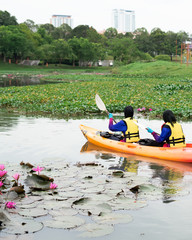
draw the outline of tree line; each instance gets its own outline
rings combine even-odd
[[[140,60],[144,60],[148,61],[159,55],[168,55],[172,60],[172,56],[181,53],[181,44],[189,39],[189,34],[183,31],[176,33],[171,31],[165,32],[158,28],[154,28],[150,33],[144,28],[138,28],[133,33],[129,32],[124,34],[120,33],[119,34],[115,28],[107,28],[104,33],[98,33],[94,28],[87,25],[80,25],[72,29],[68,24],[63,24],[59,27],[55,27],[51,24],[42,24],[38,25],[29,19],[22,23],[18,24],[16,17],[10,15],[10,13],[6,11],[0,11],[0,58],[5,62],[11,59],[16,62],[26,59],[35,60],[39,59],[45,63],[67,63],[75,65],[80,62],[96,62],[99,60],[108,59],[112,59],[117,62],[125,64]]]

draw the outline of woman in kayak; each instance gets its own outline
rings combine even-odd
[[[177,122],[175,117],[172,111],[170,110],[165,110],[163,114],[163,119],[165,123],[162,125],[161,129],[161,133],[160,135],[158,134],[148,127],[147,130],[148,132],[152,134],[154,138],[157,143],[164,143],[163,147],[185,147],[186,145],[185,140],[185,136],[182,129],[181,125],[178,123]]]
[[[138,121],[134,119],[133,120],[134,111],[132,107],[133,106],[126,106],[124,110],[124,113],[125,119],[122,120],[115,124],[113,124],[113,117],[112,113],[109,113],[109,129],[112,131],[121,131],[123,134],[123,141],[126,142],[138,142],[140,139],[139,135],[139,131],[138,126],[134,123]]]

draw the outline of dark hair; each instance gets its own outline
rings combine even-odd
[[[133,106],[127,106],[124,108],[124,112],[125,118],[129,117],[133,117],[134,111],[132,107]]]
[[[172,124],[176,122],[176,119],[172,111],[171,110],[167,110],[165,111],[164,111],[163,115],[163,119],[165,123],[167,122],[171,123],[172,127],[174,125]]]

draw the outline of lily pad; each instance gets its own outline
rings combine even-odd
[[[124,176],[124,172],[122,171],[115,171],[111,174],[115,177],[123,178],[122,177]]]
[[[53,218],[53,220],[45,221],[44,224],[46,227],[53,228],[54,228],[71,229],[80,226],[85,223],[85,220],[79,217],[75,216],[60,216]]]
[[[99,204],[91,206],[91,207],[88,211],[88,215],[97,215],[97,216],[103,213],[108,213],[112,212],[112,210],[111,206],[107,203],[103,203]]]
[[[11,234],[26,234],[33,233],[39,231],[43,228],[43,224],[41,222],[37,222],[33,220],[29,219],[26,219],[12,218],[12,220],[7,224],[5,229],[2,230],[3,232]]]
[[[71,207],[72,203],[73,202],[67,201],[58,201],[52,200],[50,201],[45,201],[42,207],[45,209],[50,210],[56,210],[62,208],[67,208]]]
[[[147,207],[147,202],[143,200],[137,200],[125,197],[117,197],[117,198],[109,202],[109,203],[112,207],[113,210],[133,210],[145,207],[146,205]]]
[[[157,200],[162,198],[163,196],[163,189],[155,186],[151,184],[142,184],[144,185],[140,185],[139,188],[138,198],[142,199],[151,200]]]
[[[49,190],[50,188],[50,183],[53,182],[53,179],[48,177],[44,175],[31,174],[33,175],[29,176],[31,175],[28,175],[25,181],[26,184],[31,188],[37,190]]]
[[[72,216],[77,214],[78,213],[75,209],[67,208],[61,208],[63,209],[55,210],[50,210],[49,213],[51,215],[54,217],[59,216]]]
[[[35,203],[27,204],[22,204],[24,205],[20,204],[19,206],[17,203],[17,207],[19,207],[21,209],[27,209],[36,208],[39,203],[37,202],[33,202]]]
[[[100,237],[105,236],[112,233],[114,230],[113,226],[108,225],[104,224],[103,224],[90,223],[86,224],[78,228],[77,231],[83,232],[82,233],[78,235],[81,237],[87,237],[91,238],[96,237]]]
[[[34,196],[28,195],[28,196],[24,198],[19,202],[18,201],[17,205],[24,205],[31,204],[35,202],[39,202],[39,201],[43,200],[43,198],[38,196]]]
[[[131,215],[127,214],[119,214],[112,212],[114,213],[103,213],[99,216],[93,216],[92,219],[97,222],[101,224],[112,224],[127,223],[131,222],[133,218],[132,217]]]
[[[20,214],[18,215],[29,217],[37,217],[44,216],[48,214],[48,211],[44,209],[40,208],[35,208],[31,209],[21,209],[18,213]]]
[[[5,228],[7,223],[10,222],[10,218],[8,214],[6,213],[7,212],[1,209],[0,210],[0,230],[4,228]]]

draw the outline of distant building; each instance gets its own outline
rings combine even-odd
[[[64,25],[64,23],[69,25],[72,29],[73,25],[72,27],[73,24],[73,21],[70,15],[52,15],[52,17],[50,21],[51,24],[55,27],[60,27],[63,23]]]
[[[130,10],[118,9],[113,9],[112,16],[112,24],[113,28],[118,29],[116,30],[120,33],[133,32],[135,31],[135,12]]]

